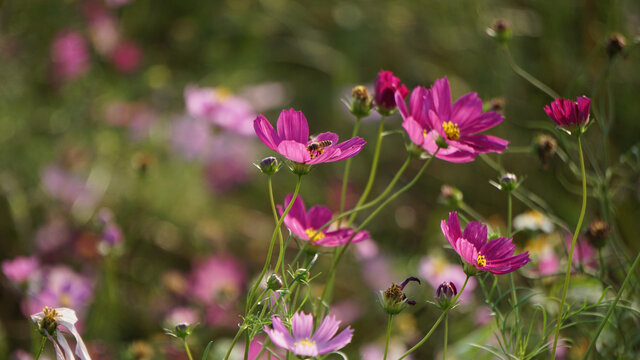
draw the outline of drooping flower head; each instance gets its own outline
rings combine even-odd
[[[275,345],[292,352],[296,355],[313,357],[337,351],[350,343],[353,335],[353,330],[349,326],[336,336],[340,323],[335,317],[330,315],[324,318],[319,327],[313,333],[313,316],[305,313],[301,311],[293,315],[291,319],[291,331],[288,330],[278,315],[272,317],[272,328],[265,326],[264,330],[269,336],[271,340]]]
[[[354,156],[361,151],[366,142],[362,138],[356,137],[338,144],[338,135],[331,132],[324,132],[311,139],[309,137],[309,130],[307,120],[302,112],[292,109],[281,111],[277,123],[277,132],[270,123],[263,115],[259,115],[254,121],[254,130],[262,142],[270,148],[292,162],[296,165],[306,169],[297,169],[303,173],[309,170],[307,165],[343,160]]]
[[[567,129],[577,128],[585,125],[588,123],[590,110],[590,104],[591,100],[585,96],[581,96],[574,101],[561,98],[556,99],[544,107],[544,110],[549,117],[559,126]]]
[[[414,281],[420,284],[420,280],[415,277],[410,277],[406,279],[399,285],[392,283],[391,286],[384,291],[380,291],[380,300],[383,308],[389,315],[395,315],[403,311],[407,305],[415,305],[417,301],[408,300],[404,292],[405,286],[410,282]]]
[[[357,243],[370,238],[368,231],[361,231],[354,235],[354,230],[350,228],[345,228],[335,229],[330,226],[318,231],[321,227],[331,220],[332,216],[331,210],[324,206],[315,205],[307,211],[302,198],[299,195],[295,200],[289,212],[285,218],[284,223],[295,236],[302,240],[310,242],[309,244],[327,247],[332,247],[344,245],[353,237],[350,243]],[[289,205],[293,196],[292,194],[288,194],[285,198],[284,206],[278,205],[278,210],[281,216],[285,210]]]
[[[462,233],[457,212],[450,212],[448,222],[442,219],[441,228],[443,233],[453,248],[461,257],[466,262],[481,271],[487,271],[496,274],[503,274],[513,272],[531,261],[529,257],[528,251],[514,256],[515,246],[511,238],[501,237],[487,242],[487,227],[480,222],[470,222]]]
[[[398,77],[394,76],[393,72],[382,70],[378,74],[375,84],[375,103],[377,108],[383,115],[387,115],[395,110],[396,106],[395,94],[398,93],[404,99],[409,93],[405,85],[401,83]]]
[[[35,314],[31,315],[31,319],[38,327],[41,333],[51,341],[55,349],[57,360],[71,360],[75,359],[74,355],[69,345],[60,328],[61,326],[72,334],[76,341],[75,354],[82,360],[92,360],[80,335],[74,324],[78,321],[75,311],[69,308],[53,308],[45,307],[43,311]],[[52,338],[55,334],[56,338]]]
[[[450,88],[448,80],[444,77],[435,81],[431,88],[416,87],[412,92],[408,109],[401,93],[396,93],[396,102],[403,119],[403,126],[412,142],[432,154],[437,150],[439,143],[441,147],[436,156],[441,159],[450,162],[461,163],[473,161],[478,154],[482,153],[495,152],[499,153],[507,147],[508,141],[494,136],[477,134],[499,124],[505,119],[502,115],[494,111],[482,112],[482,100],[473,92],[460,97],[452,106]]]

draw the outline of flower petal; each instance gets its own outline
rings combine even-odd
[[[311,340],[317,343],[326,343],[335,335],[338,330],[340,323],[334,316],[329,315],[324,318],[321,324],[312,336]]]
[[[66,340],[64,336],[60,330],[57,330],[56,333],[57,333],[56,338],[57,342],[60,346],[60,348],[64,351],[65,357],[66,359],[70,359],[74,360],[75,358],[72,351],[70,346]]]
[[[456,242],[455,248],[458,254],[468,263],[473,265],[477,265],[478,249],[470,242],[463,238],[459,238]]]
[[[301,143],[291,140],[284,140],[279,143],[277,150],[281,155],[290,160],[295,162],[302,163],[308,163],[311,159],[306,146]]]
[[[460,97],[453,105],[451,113],[451,121],[457,125],[462,133],[466,133],[466,128],[478,117],[482,114],[482,101],[475,92],[472,92]]]
[[[407,133],[411,141],[418,146],[422,146],[425,140],[424,129],[421,125],[410,116],[403,121],[402,126]]]
[[[496,152],[500,153],[508,147],[509,141],[494,136],[486,135],[474,135],[470,136],[465,136],[460,139],[461,143],[472,146],[476,152],[481,153],[492,152]]]
[[[327,140],[332,142],[332,145],[336,145],[338,142],[339,138],[337,134],[330,132],[319,133],[315,138],[311,139],[316,142],[324,141],[328,141]]]
[[[449,213],[448,223],[445,219],[441,221],[441,229],[443,233],[453,248],[457,251],[456,244],[457,240],[462,237],[462,234],[460,226],[457,212],[454,211]]]
[[[463,235],[464,238],[472,243],[477,249],[481,249],[486,244],[487,240],[487,227],[480,222],[474,221],[468,224],[465,229]]]
[[[302,310],[292,316],[291,323],[292,333],[294,338],[296,342],[302,340],[306,339],[310,337],[313,329],[313,316],[310,314],[305,314]]]
[[[268,335],[273,343],[279,347],[288,350],[293,350],[293,346],[294,340],[278,316],[272,316],[272,322],[273,330],[266,325],[263,329]]]
[[[307,120],[302,112],[292,109],[281,111],[277,123],[277,130],[278,134],[282,140],[291,140],[306,145],[309,138],[309,132]]]
[[[310,226],[307,223],[306,209],[302,198],[299,195],[295,200],[289,212],[283,222],[298,238],[305,240],[309,240],[305,230]],[[291,201],[293,194],[289,194],[285,197],[284,208],[278,204],[278,211],[281,216],[284,212],[284,211]]]
[[[438,114],[439,118],[443,121],[448,121],[451,117],[451,97],[450,86],[447,77],[444,77],[435,81],[433,85],[429,90],[429,96],[431,100],[432,109]]]
[[[478,133],[489,129],[500,124],[504,120],[504,116],[499,113],[492,111],[480,114],[474,118],[467,120],[464,125],[460,127],[460,132],[466,135],[470,135]]]
[[[321,227],[326,223],[331,220],[332,216],[332,211],[328,207],[316,205],[310,208],[306,215],[306,222],[307,226],[317,230]]]
[[[317,343],[318,349],[318,354],[320,355],[329,353],[334,352],[342,348],[351,342],[353,334],[353,329],[349,326],[341,332],[335,337],[329,341],[324,343]]]
[[[254,128],[255,132],[260,140],[266,145],[274,151],[278,151],[278,144],[282,141],[276,132],[273,127],[265,117],[260,114],[254,121]]]

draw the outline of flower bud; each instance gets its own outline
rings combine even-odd
[[[536,138],[534,143],[534,147],[537,152],[541,162],[543,169],[546,169],[550,160],[555,154],[557,150],[557,141],[551,136],[545,134],[541,134]]]
[[[457,290],[453,282],[443,282],[437,289],[435,298],[437,302],[439,308],[443,310],[443,311],[449,308],[453,305],[453,300],[457,294]]]
[[[450,146],[449,145],[443,137],[439,136],[438,136],[435,141],[437,146],[442,149],[446,149]]]
[[[267,288],[271,290],[279,290],[283,285],[281,278],[276,274],[272,274],[267,280]]]
[[[177,325],[172,329],[164,329],[165,334],[174,337],[184,339],[188,336],[193,332],[193,328],[198,325],[196,324],[181,323]]]
[[[294,278],[303,283],[308,281],[308,270],[305,268],[299,268],[295,271],[294,276]]]
[[[617,33],[610,34],[610,36],[606,46],[606,51],[610,58],[612,58],[621,53],[622,53],[626,46],[626,41],[625,37],[621,34]]]
[[[414,277],[409,277],[403,281],[400,285],[393,283],[388,289],[384,291],[380,291],[380,301],[383,308],[387,313],[391,315],[395,315],[399,313],[405,309],[407,305],[415,305],[416,302],[407,299],[403,291],[404,288],[409,282],[414,281],[420,284],[420,280]]]
[[[514,190],[518,187],[519,183],[516,175],[512,173],[505,173],[500,179],[500,183],[502,190],[504,190],[510,192]]]
[[[402,84],[399,78],[394,75],[391,71],[383,71],[385,70],[379,72],[375,83],[375,102],[377,111],[384,116],[392,114],[396,108],[395,93],[399,92],[404,99],[407,96],[409,92],[403,83]]]
[[[352,95],[351,102],[349,106],[350,111],[355,117],[362,118],[367,116],[370,114],[372,105],[372,98],[369,93],[366,87],[362,85],[358,85],[352,89]]]
[[[586,232],[586,236],[589,242],[595,247],[599,249],[605,245],[606,240],[610,234],[610,228],[608,224],[599,219],[595,219],[590,223],[588,228]]]
[[[440,201],[446,205],[452,208],[460,208],[463,201],[463,193],[458,189],[454,187],[447,185],[442,185],[441,190],[440,197]]]
[[[267,157],[260,161],[260,162],[256,167],[261,170],[264,174],[268,175],[272,175],[278,172],[280,165],[278,161],[275,157]]]
[[[503,44],[509,41],[511,37],[511,31],[509,25],[506,21],[502,19],[498,19],[492,24],[490,28],[487,29],[487,34],[492,37],[496,39],[499,43]]]

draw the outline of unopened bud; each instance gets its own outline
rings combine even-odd
[[[626,46],[626,38],[622,34],[616,33],[610,34],[610,36],[606,46],[606,51],[610,58],[612,58],[621,53],[622,53]]]
[[[500,184],[503,190],[510,192],[516,189],[519,185],[518,180],[516,175],[512,173],[505,173],[500,179]]]
[[[372,104],[373,99],[369,93],[366,87],[362,85],[357,85],[352,90],[352,95],[351,102],[349,108],[350,112],[355,116],[361,118],[368,116],[371,112]]]
[[[599,219],[596,219],[590,223],[588,228],[586,232],[586,236],[590,243],[595,247],[599,249],[605,245],[606,240],[610,234],[610,228],[608,224]]]
[[[260,162],[256,167],[261,170],[264,174],[268,175],[272,175],[278,172],[280,165],[278,161],[275,157],[267,157],[260,161]]]
[[[494,22],[491,27],[487,29],[488,35],[496,39],[500,43],[506,43],[511,37],[511,31],[508,23],[504,19],[499,19]]]
[[[267,280],[267,288],[271,290],[279,290],[283,285],[282,281],[278,275],[276,274],[272,274]]]
[[[534,143],[534,147],[537,152],[542,164],[543,169],[546,169],[550,160],[555,154],[557,150],[557,141],[551,136],[545,134],[541,134],[536,138]]]
[[[454,187],[447,185],[442,185],[441,190],[440,197],[440,201],[446,205],[452,208],[460,208],[463,201],[463,193],[458,189]]]
[[[440,309],[445,310],[449,308],[453,305],[453,300],[457,294],[457,290],[453,282],[444,282],[436,289],[436,300],[438,305]]]
[[[439,136],[438,136],[435,141],[437,146],[442,149],[446,149],[450,146],[449,145],[443,137]]]

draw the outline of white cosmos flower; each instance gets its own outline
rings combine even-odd
[[[62,326],[70,332],[74,336],[76,341],[75,354],[80,360],[92,360],[83,341],[75,326],[78,319],[74,310],[65,307],[57,308],[44,307],[43,312],[31,315],[31,320],[38,326],[41,331],[54,345],[57,360],[76,360],[69,344],[58,327]],[[56,339],[52,338],[52,334],[56,334]]]

